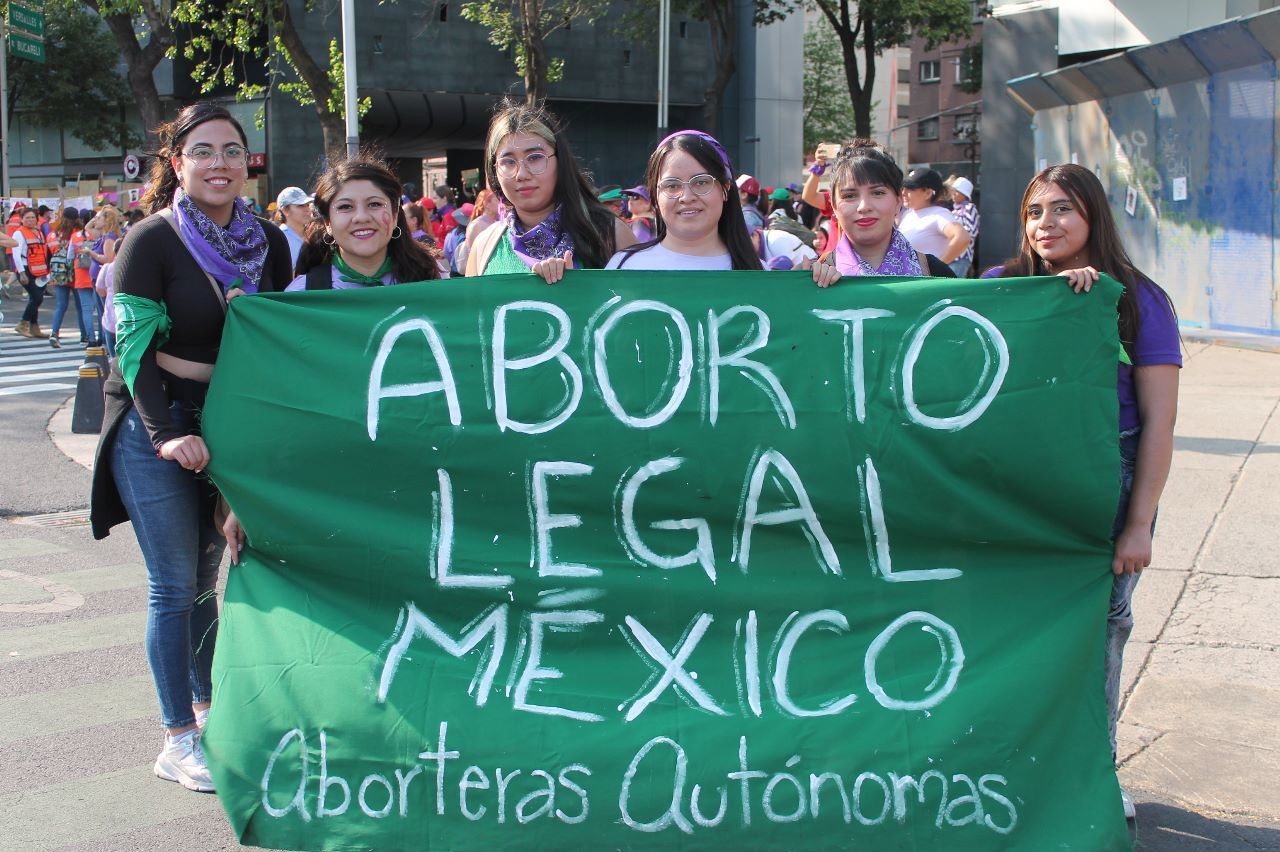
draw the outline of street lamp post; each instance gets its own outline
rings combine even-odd
[[[359,146],[356,56],[356,46],[354,12],[354,0],[342,0],[342,33],[344,80],[344,103],[347,157],[352,158],[357,157]]]

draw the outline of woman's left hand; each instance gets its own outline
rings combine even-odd
[[[1127,526],[1115,540],[1112,568],[1115,575],[1139,573],[1151,564],[1152,548],[1152,535],[1149,527]]]
[[[542,278],[547,284],[554,284],[562,280],[566,269],[573,269],[573,254],[571,250],[565,252],[563,258],[552,257],[536,262],[530,271]]]
[[[814,260],[806,258],[801,264],[800,269],[811,269],[814,283],[821,288],[826,288],[840,280],[841,275],[832,262],[820,260]]]
[[[231,565],[238,565],[240,560],[240,554],[244,546],[245,537],[243,529],[233,511],[229,511],[222,527],[222,532],[227,542],[230,553]]]
[[[1093,285],[1099,278],[1100,272],[1091,266],[1081,268],[1061,271],[1058,275],[1067,279],[1069,286],[1077,293],[1090,291]]]

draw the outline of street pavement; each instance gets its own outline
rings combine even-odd
[[[1280,341],[1263,338],[1215,346],[1211,336],[1188,334],[1173,469],[1161,508],[1154,561],[1135,591],[1137,622],[1125,665],[1125,704],[1121,729],[1120,778],[1138,804],[1138,850],[1280,850],[1280,617],[1280,548]],[[67,390],[0,396],[0,850],[79,849],[88,850],[239,849],[215,796],[192,793],[154,777],[150,768],[161,741],[150,677],[141,644],[145,615],[146,572],[130,529],[122,526],[103,542],[93,542],[87,526],[88,473],[97,436],[73,435]],[[0,370],[17,341],[8,322],[0,333]]]

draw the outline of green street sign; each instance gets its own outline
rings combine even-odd
[[[12,30],[9,34],[9,51],[14,56],[42,63],[45,63],[45,51],[43,39],[26,35]]]
[[[22,5],[11,3],[9,7],[9,24],[12,29],[34,36],[42,37],[45,29],[45,20],[43,11],[30,8]]]

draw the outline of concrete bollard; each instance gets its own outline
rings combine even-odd
[[[92,362],[98,365],[104,378],[109,374],[110,370],[107,353],[104,346],[99,345],[97,346],[90,346],[85,349],[86,362]]]
[[[72,416],[72,432],[78,434],[100,434],[105,413],[104,381],[105,377],[103,368],[91,358],[80,367]]]

